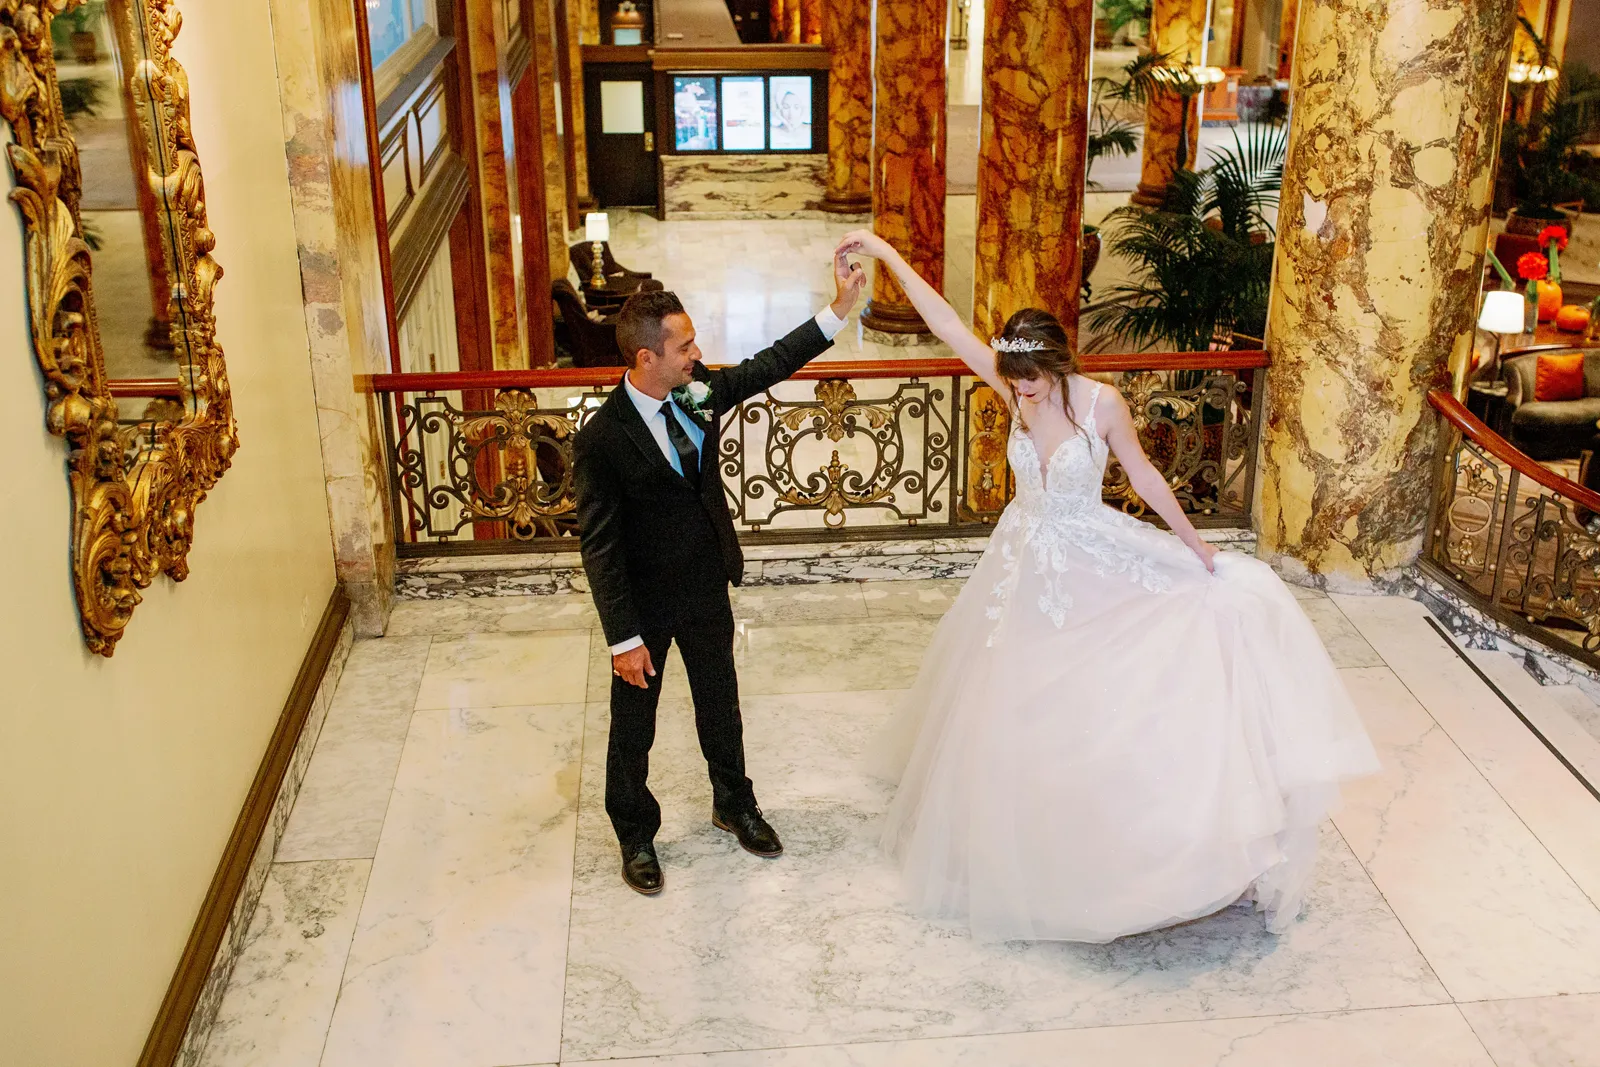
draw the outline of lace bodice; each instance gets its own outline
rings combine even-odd
[[[1097,575],[1124,575],[1153,593],[1170,590],[1171,579],[1145,555],[1131,530],[1144,531],[1142,522],[1102,503],[1102,485],[1110,447],[1097,431],[1095,408],[1103,385],[1096,383],[1089,396],[1086,417],[1079,420],[1080,432],[1064,440],[1047,460],[1041,460],[1033,441],[1015,418],[1007,455],[1016,479],[1016,495],[996,527],[993,549],[1001,554],[1005,577],[992,588],[988,617],[997,623],[988,640],[991,645],[1001,636],[1006,605],[1019,586],[1025,556],[1042,583],[1037,599],[1037,608],[1059,628],[1063,626],[1074,601],[1069,588],[1072,570],[1082,567],[1085,555]]]
[[[1086,505],[1101,507],[1102,485],[1110,448],[1097,432],[1095,408],[1102,386],[1097,382],[1089,396],[1086,417],[1079,420],[1080,431],[1064,439],[1047,459],[1039,455],[1032,437],[1021,429],[1021,420],[1016,418],[1008,448],[1008,459],[1017,480],[1016,499],[1011,507],[1027,511],[1043,508],[1080,508]]]

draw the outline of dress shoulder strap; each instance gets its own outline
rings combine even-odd
[[[1095,381],[1089,397],[1088,416],[1083,425],[1085,434],[1092,439],[1097,436],[1097,425],[1096,420],[1097,404],[1103,383]]]

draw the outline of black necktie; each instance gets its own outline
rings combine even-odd
[[[674,404],[670,400],[663,403],[660,410],[666,421],[668,439],[678,455],[683,476],[698,488],[699,482],[699,452],[678,420],[673,410]]]

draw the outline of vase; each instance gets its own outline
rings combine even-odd
[[[1537,317],[1540,323],[1550,322],[1554,320],[1563,305],[1563,296],[1561,286],[1557,283],[1546,280],[1538,282]]]

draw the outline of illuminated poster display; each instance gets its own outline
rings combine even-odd
[[[722,151],[762,151],[765,147],[766,110],[765,105],[765,79],[759,76],[749,77],[729,77],[722,78]]]
[[[771,76],[770,81],[770,149],[775,150],[811,150],[813,145],[812,120],[812,79],[808,76]]]
[[[673,96],[675,120],[675,148],[680,151],[716,150],[718,125],[716,91],[716,78],[709,76],[674,76],[673,81]]]

